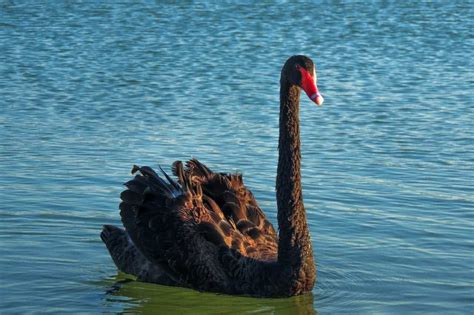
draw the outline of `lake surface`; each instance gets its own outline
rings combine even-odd
[[[410,2],[406,1],[360,2],[346,1],[231,3],[218,1],[201,3],[178,1],[118,3],[51,1],[41,5],[36,1],[0,1],[0,314],[59,313],[252,314],[388,314],[473,314],[474,308],[474,206],[473,1]],[[275,179],[277,160],[279,93],[279,72],[285,60],[294,53],[311,56],[318,65],[319,87],[326,99],[323,108],[316,108],[306,97],[301,104],[304,197],[318,270],[318,282],[311,294],[289,299],[259,299],[223,296],[130,281],[115,267],[99,237],[102,224],[119,224],[118,198],[133,164],[168,167],[175,160],[196,157],[217,171],[239,171],[272,222],[276,225]]]

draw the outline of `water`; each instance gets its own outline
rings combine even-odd
[[[0,241],[0,310],[1,314],[126,312],[195,314],[254,313],[262,314],[353,313],[416,313],[465,314],[474,313],[474,232],[473,41],[473,3],[468,1],[398,2],[261,2],[255,5],[218,2],[204,3],[177,1],[124,3],[0,1]],[[257,299],[217,295],[127,281],[115,268],[98,236],[103,223],[119,224],[118,197],[134,163],[154,166],[196,156],[217,171],[240,171],[269,217],[276,224],[274,182],[277,158],[279,71],[287,56],[303,52],[317,61],[320,89],[327,100],[322,108],[315,108],[306,98],[301,105],[304,197],[318,266],[318,282],[311,295],[286,299]]]

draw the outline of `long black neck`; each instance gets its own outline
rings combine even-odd
[[[302,196],[301,181],[301,160],[299,114],[300,88],[295,85],[287,84],[282,79],[280,91],[280,123],[279,146],[279,156],[276,185],[277,197],[279,233],[278,261],[281,265],[291,268],[290,282],[303,287],[293,289],[305,291],[311,290],[315,281],[315,267],[310,238]]]

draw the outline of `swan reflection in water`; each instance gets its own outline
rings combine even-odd
[[[312,293],[286,298],[258,298],[224,295],[201,292],[185,288],[165,286],[136,281],[121,273],[104,281],[104,304],[120,305],[124,308],[118,313],[149,314],[242,314],[248,313],[257,314],[317,314],[313,307],[314,299]]]

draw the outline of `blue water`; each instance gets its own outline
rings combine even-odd
[[[118,3],[62,1],[0,1],[0,314],[124,312],[166,314],[270,314],[405,313],[474,314],[474,216],[473,1],[410,2],[406,1],[361,2],[319,1],[311,3],[288,1],[251,3],[170,1]],[[296,53],[309,55],[318,65],[319,87],[327,102],[318,109],[305,98],[301,105],[304,196],[318,269],[318,282],[311,295],[287,299],[258,299],[224,296],[140,283],[118,274],[99,237],[102,223],[119,224],[118,196],[133,164],[156,166],[195,156],[217,171],[239,171],[272,222],[276,225],[275,178],[277,160],[279,72],[286,58]]]

